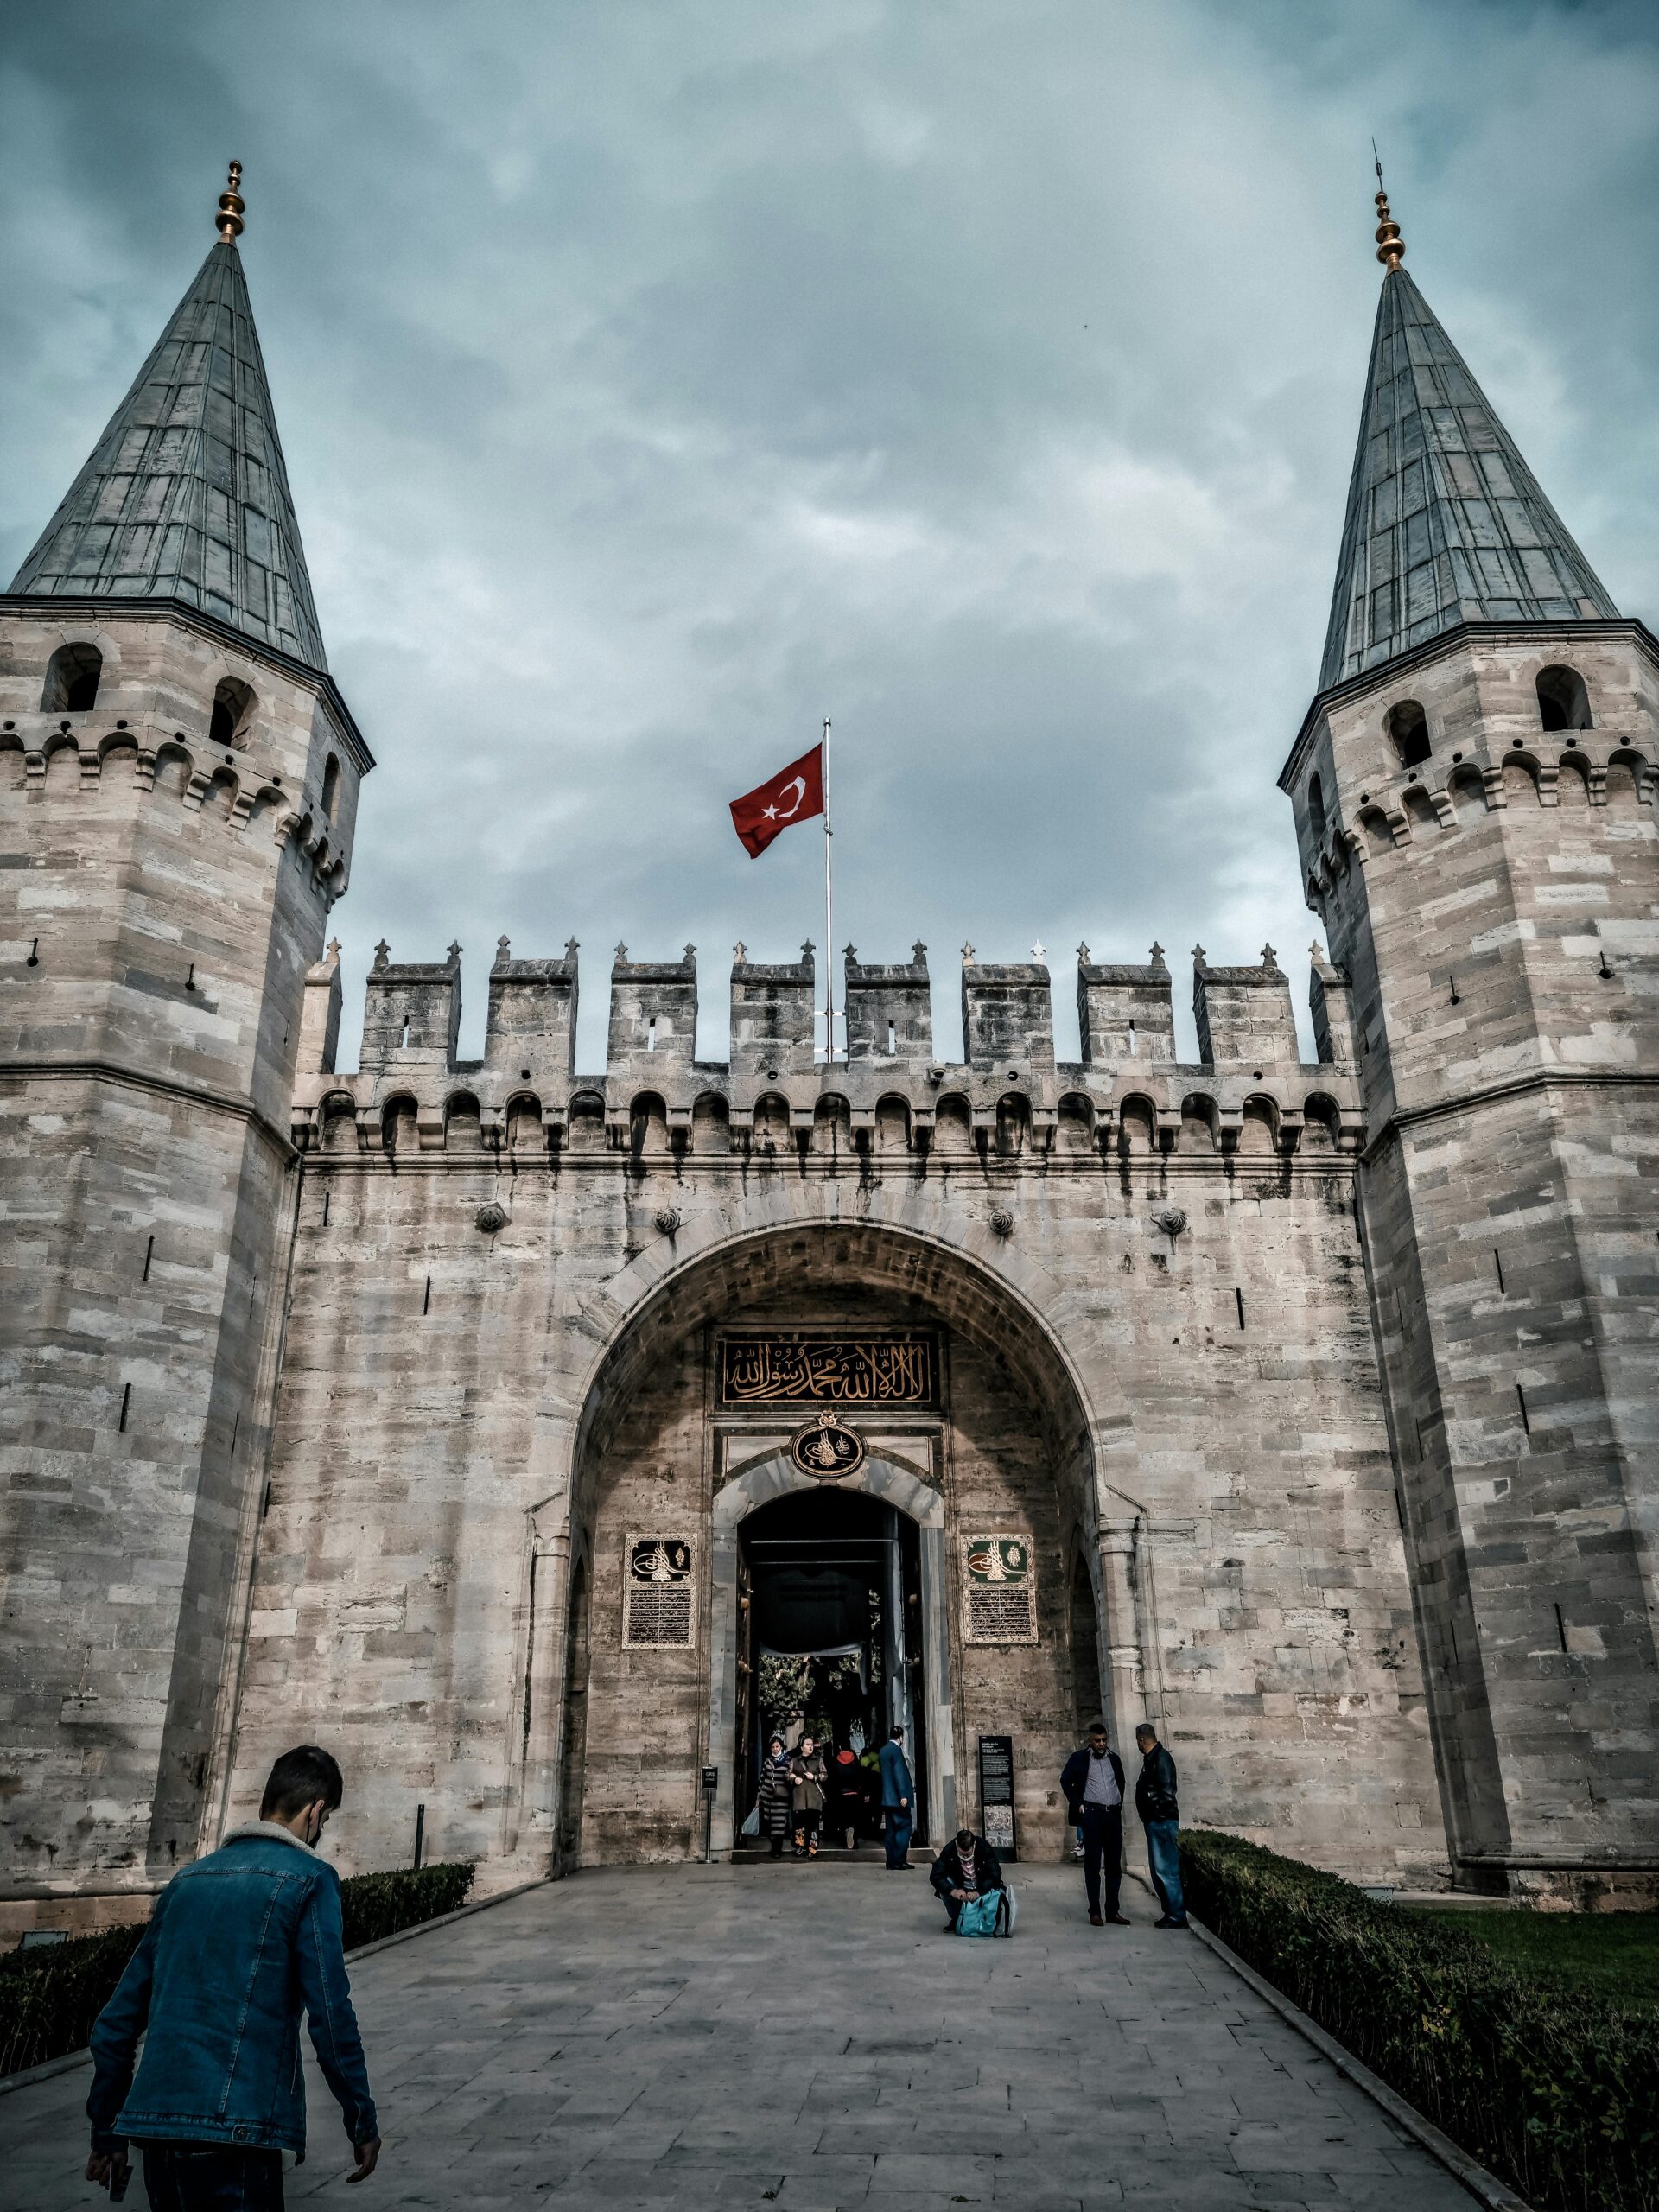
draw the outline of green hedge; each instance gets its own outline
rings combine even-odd
[[[113,1992],[145,1930],[138,1923],[56,1944],[19,1947],[0,1956],[0,2075],[17,2071],[86,2047],[94,2021]],[[474,1872],[471,1864],[440,1863],[421,1869],[354,1876],[341,1881],[345,1943],[347,1950],[454,1910],[466,1900]]]
[[[1184,1832],[1180,1843],[1186,1901],[1210,1929],[1450,2137],[1544,2212],[1659,2212],[1659,2019],[1510,1969],[1448,1916],[1379,1904],[1350,1884],[1222,1833]]]

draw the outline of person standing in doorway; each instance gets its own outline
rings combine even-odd
[[[1146,1830],[1151,1877],[1165,1911],[1154,1925],[1160,1929],[1181,1929],[1188,1927],[1180,1876],[1176,1763],[1159,1740],[1154,1726],[1145,1722],[1136,1729],[1136,1741],[1144,1762],[1136,1785],[1136,1809]]]
[[[302,2012],[354,2150],[353,2183],[373,2173],[382,2145],[343,1959],[340,1877],[315,1849],[344,1791],[340,1767],[325,1750],[304,1745],[283,1754],[270,1770],[257,1821],[229,1830],[219,1848],[177,1873],[160,1897],[143,1938],[90,2035],[94,2075],[87,2105],[92,2138],[86,2178],[119,2195],[127,2186],[130,2142],[142,2147],[146,2191],[156,2212],[282,2212],[283,2151],[304,2154],[306,2114],[298,2031]]]
[[[827,1769],[810,1734],[804,1734],[790,1762],[795,1856],[815,1858],[817,1854],[817,1836],[824,1809]]]
[[[780,1859],[791,1827],[792,1785],[790,1759],[780,1735],[770,1738],[766,1755],[761,1764],[758,1791],[760,1832],[769,1838],[771,1858]]]
[[[1122,1823],[1124,1773],[1120,1758],[1110,1750],[1104,1720],[1090,1723],[1086,1747],[1072,1753],[1061,1774],[1061,1789],[1071,1822],[1083,1838],[1084,1877],[1090,1923],[1092,1926],[1130,1924],[1119,1908],[1122,1847]]]
[[[880,1780],[887,1869],[890,1871],[909,1871],[908,1852],[914,1825],[914,1783],[904,1750],[904,1728],[895,1724],[878,1755]]]
[[[845,1849],[855,1849],[857,1831],[863,1804],[862,1773],[855,1751],[848,1745],[836,1751],[830,1763],[830,1787],[833,1802],[831,1825],[840,1833]]]

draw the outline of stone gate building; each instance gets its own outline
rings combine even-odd
[[[0,1899],[11,1925],[125,1915],[254,1802],[269,1758],[296,1737],[331,1745],[351,1778],[350,1865],[466,1855],[491,1885],[582,1864],[731,1850],[779,1700],[912,1728],[930,1834],[972,1816],[1041,1855],[1062,1845],[1057,1770],[1081,1723],[1103,1707],[1119,1741],[1149,1712],[1181,1761],[1185,1813],[1372,1881],[1634,1899],[1654,1886],[1659,1112],[1659,646],[1618,613],[1414,284],[1381,202],[1382,295],[1324,666],[1282,778],[1324,941],[1311,969],[1318,1062],[1303,1064],[1279,963],[1192,968],[1200,1061],[1176,1058],[1169,967],[1077,962],[1082,1060],[1056,1060],[1048,969],[963,959],[963,1061],[935,1056],[927,962],[845,963],[846,1059],[814,1050],[815,963],[732,962],[730,1061],[696,1059],[697,960],[613,962],[606,1067],[574,1066],[579,955],[495,959],[483,1060],[458,1061],[459,963],[374,962],[359,1070],[335,1065],[343,985],[327,918],[345,887],[367,745],[327,671],[240,263],[234,176],[207,261],[0,607],[0,1421],[6,1662],[0,1696]]]

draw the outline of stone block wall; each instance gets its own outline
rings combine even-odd
[[[1659,667],[1639,626],[1611,622],[1464,632],[1335,696],[1309,720],[1287,772],[1313,901],[1350,974],[1369,1132],[1360,1184],[1449,1820],[1464,1878],[1495,1887],[1651,1891],[1659,1812],[1659,1605],[1650,1536],[1659,1475],[1654,1376],[1659,1356],[1659,1253],[1651,1233],[1659,1161]],[[1582,684],[1578,727],[1546,728],[1543,693],[1567,664]],[[1389,734],[1405,699],[1423,710],[1427,756],[1405,766]]]
[[[143,1894],[196,1848],[215,1805],[214,1728],[239,1637],[243,1548],[263,1477],[293,1167],[289,1121],[308,970],[321,952],[327,904],[344,882],[357,783],[370,759],[327,680],[250,652],[209,620],[142,607],[116,610],[15,601],[0,604],[0,1546],[9,1594],[8,1661],[0,1700],[0,1904],[14,1917],[63,1892]],[[66,641],[95,657],[99,682],[91,707],[43,707],[49,665]],[[214,690],[228,672],[252,695],[229,746],[207,742]]]

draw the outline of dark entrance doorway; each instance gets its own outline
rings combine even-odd
[[[776,1500],[751,1515],[741,1526],[739,1570],[738,1793],[739,1819],[754,1804],[759,1764],[770,1734],[782,1734],[791,1747],[802,1732],[857,1756],[867,1808],[860,1833],[872,1840],[880,1832],[880,1791],[874,1756],[893,1725],[901,1723],[918,1793],[917,1842],[925,1842],[926,1747],[925,1740],[919,1560],[917,1527],[907,1516],[875,1497],[826,1485]]]

